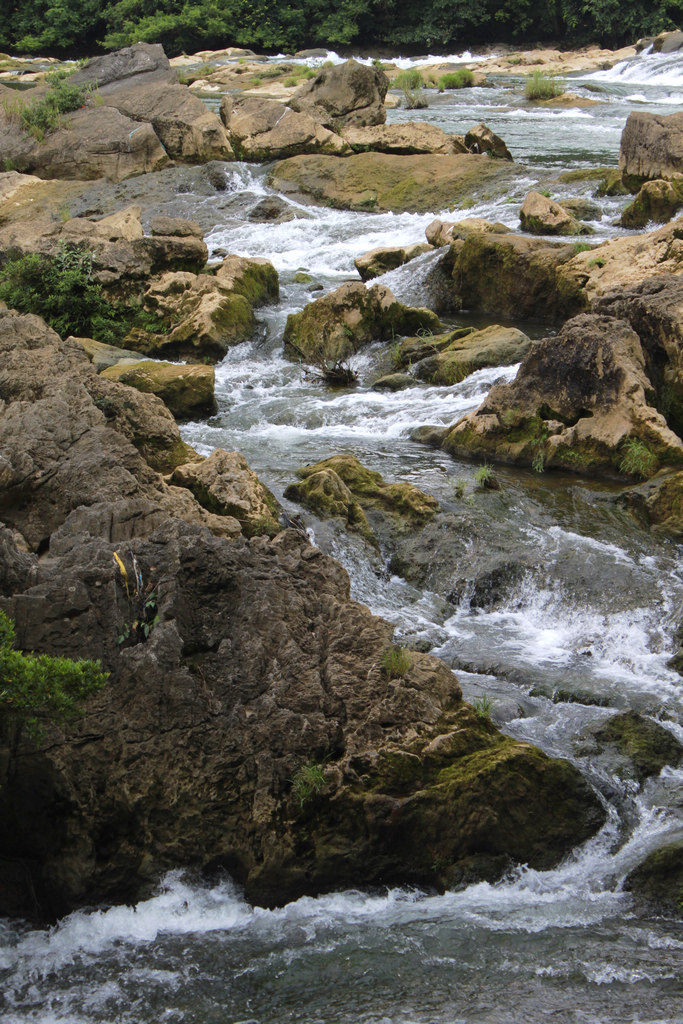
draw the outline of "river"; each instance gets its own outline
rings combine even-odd
[[[205,455],[217,446],[240,450],[279,499],[299,466],[341,451],[351,452],[390,481],[407,480],[437,497],[465,540],[454,552],[436,553],[419,587],[389,572],[383,557],[369,553],[360,540],[303,513],[312,537],[348,568],[354,597],[394,623],[399,637],[428,647],[456,670],[467,699],[486,697],[494,720],[504,731],[575,762],[597,789],[609,813],[605,829],[554,871],[519,870],[496,885],[483,883],[441,896],[405,890],[338,893],[269,910],[247,905],[229,879],[208,886],[177,871],[161,881],[158,894],[137,906],[78,911],[49,930],[0,923],[0,1007],[4,1024],[286,1024],[505,1024],[546,1021],[570,1024],[672,1024],[683,1021],[683,933],[679,923],[647,910],[621,887],[625,876],[647,853],[683,835],[683,771],[667,768],[641,786],[590,741],[591,729],[620,709],[635,708],[683,738],[683,684],[668,666],[675,627],[683,618],[681,547],[645,532],[611,502],[615,489],[568,476],[501,469],[502,491],[480,492],[473,483],[476,467],[410,441],[410,431],[425,423],[446,425],[478,405],[493,382],[514,377],[516,367],[481,371],[455,387],[421,387],[391,395],[368,386],[388,360],[386,346],[372,348],[354,361],[362,383],[351,391],[326,391],[280,355],[285,317],[321,293],[293,279],[304,270],[324,292],[356,277],[352,258],[376,246],[420,241],[434,215],[353,213],[291,204],[296,218],[280,225],[249,223],[249,211],[268,193],[264,168],[230,163],[225,168],[228,197],[207,240],[210,249],[270,258],[281,275],[281,303],[260,313],[259,337],[232,350],[217,369],[218,415],[183,427],[184,438]],[[484,216],[517,228],[520,204],[530,187],[550,188],[554,197],[591,196],[592,183],[559,184],[560,170],[617,163],[621,129],[632,108],[671,114],[683,101],[683,56],[645,54],[607,71],[571,76],[571,91],[601,103],[579,108],[540,108],[524,102],[522,78],[500,78],[491,86],[441,94],[431,90],[427,110],[389,112],[390,122],[418,117],[457,133],[482,120],[505,139],[523,173],[504,198],[479,197],[461,216]],[[522,568],[508,594],[488,607],[472,607],[472,590],[480,573],[511,561]],[[433,253],[384,277],[399,299],[420,304]],[[597,241],[623,232],[613,223],[626,199],[604,199],[592,225]],[[572,702],[551,699],[560,690],[581,698]],[[192,213],[192,196],[183,196],[183,216]],[[526,323],[527,332],[540,336],[543,326]]]

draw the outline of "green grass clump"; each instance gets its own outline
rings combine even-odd
[[[25,654],[14,649],[15,639],[14,625],[4,612],[0,612],[0,715],[11,716],[27,727],[30,735],[38,739],[41,733],[40,723],[51,721],[60,723],[69,721],[80,713],[82,701],[101,688],[107,680],[107,673],[102,672],[100,662],[86,660],[76,661],[68,658],[43,655]]]
[[[561,95],[564,91],[563,84],[557,78],[543,74],[541,70],[536,70],[531,75],[527,76],[524,89],[524,95],[527,100],[542,100],[555,98]]]
[[[487,486],[491,481],[493,477],[493,467],[485,462],[475,473],[474,478],[478,487],[483,488]]]
[[[623,453],[619,468],[625,474],[643,479],[647,479],[657,471],[659,464],[656,456],[639,438],[627,438],[624,442],[622,448]]]
[[[54,256],[32,253],[8,260],[0,270],[0,299],[11,309],[40,316],[63,337],[70,335],[90,337],[107,344],[117,345],[132,327],[139,327],[152,333],[163,333],[165,326],[158,318],[135,305],[122,303],[115,305],[104,296],[100,285],[93,280],[93,252],[68,243],[62,245]]]
[[[56,71],[46,76],[46,82],[49,87],[48,93],[42,98],[21,108],[19,115],[22,126],[27,132],[39,141],[43,141],[46,134],[60,126],[63,114],[72,112],[84,106],[90,90],[87,86],[79,86],[68,82],[72,72]]]
[[[473,86],[474,80],[474,73],[469,69],[463,68],[451,73],[444,74],[438,81],[438,87],[440,91],[465,88]]]
[[[393,87],[400,90],[403,94],[403,106],[407,109],[423,109],[427,107],[428,103],[423,89],[424,83],[421,73],[415,68],[402,71],[397,75],[393,82]]]
[[[309,800],[324,790],[326,783],[322,765],[314,762],[309,762],[297,770],[291,780],[292,784],[292,795],[302,809]]]
[[[393,645],[386,649],[382,656],[382,667],[385,674],[389,679],[400,678],[404,678],[412,664],[412,657],[410,652],[403,647],[397,645]]]
[[[473,702],[473,707],[477,716],[482,719],[490,720],[493,706],[493,701],[486,695],[482,695]]]

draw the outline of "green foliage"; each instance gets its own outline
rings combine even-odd
[[[60,126],[63,114],[77,110],[85,104],[89,91],[85,86],[75,85],[69,81],[71,72],[55,71],[45,77],[50,90],[43,98],[22,107],[19,114],[23,128],[37,140],[42,141],[47,133]]]
[[[400,678],[404,678],[412,664],[412,655],[406,648],[396,645],[392,645],[383,652],[382,659],[382,667],[385,674],[389,679]]]
[[[292,784],[292,795],[301,808],[308,802],[324,790],[326,784],[323,765],[311,761],[299,768],[294,774],[291,780]]]
[[[15,635],[13,622],[0,610],[0,714],[10,715],[24,724],[35,738],[39,737],[41,722],[68,722],[81,712],[81,703],[105,684],[108,675],[101,670],[100,662],[22,653],[14,649]]]
[[[116,306],[103,295],[101,286],[93,280],[93,252],[65,242],[54,256],[33,253],[11,259],[0,269],[0,300],[19,312],[39,315],[61,336],[87,336],[108,344],[118,344],[134,325],[144,329],[160,331],[164,327],[156,318],[133,304]]]
[[[438,81],[438,87],[440,91],[470,87],[474,84],[474,73],[469,69],[463,68],[456,71],[456,72],[444,74]]]
[[[487,695],[483,695],[474,701],[472,705],[477,716],[482,719],[490,720],[493,706],[493,702]]]
[[[424,83],[421,73],[415,68],[400,71],[393,82],[393,87],[400,90],[403,94],[403,99],[402,104],[407,109],[422,109],[427,107],[428,103],[423,88]]]
[[[564,90],[563,85],[558,79],[553,76],[547,76],[541,70],[536,70],[531,75],[527,76],[524,88],[524,95],[527,100],[542,100],[555,98],[561,95]]]
[[[489,484],[493,477],[493,467],[486,463],[478,468],[474,475],[475,481],[478,487],[483,488]]]
[[[591,250],[594,247],[588,243],[576,241],[572,246],[572,255],[576,255],[582,252]]]
[[[151,632],[159,620],[156,594],[149,583],[145,584],[141,570],[134,555],[131,558],[131,574],[120,556],[116,551],[113,556],[119,575],[120,581],[125,591],[132,617],[120,627],[117,637],[117,643],[131,645],[143,642],[149,638]]]
[[[625,474],[643,479],[651,477],[659,467],[656,455],[639,438],[627,438],[624,442],[622,448],[622,456],[619,466],[620,471]]]

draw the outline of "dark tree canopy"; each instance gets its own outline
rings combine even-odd
[[[308,46],[385,46],[443,51],[487,42],[561,40],[569,44],[593,41],[615,46],[677,26],[683,13],[683,0],[510,0],[427,0],[419,5],[410,0],[213,0],[122,0],[104,5],[97,0],[0,0],[0,44],[16,53],[35,53],[71,56],[124,46],[139,41],[162,42],[169,55],[201,49],[235,45],[273,51],[291,51]]]

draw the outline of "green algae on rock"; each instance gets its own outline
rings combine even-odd
[[[110,380],[117,380],[140,391],[155,394],[162,399],[176,418],[187,419],[213,415],[217,408],[214,390],[215,374],[212,367],[204,365],[189,365],[143,360],[132,363],[120,362],[102,371],[102,375]]]

